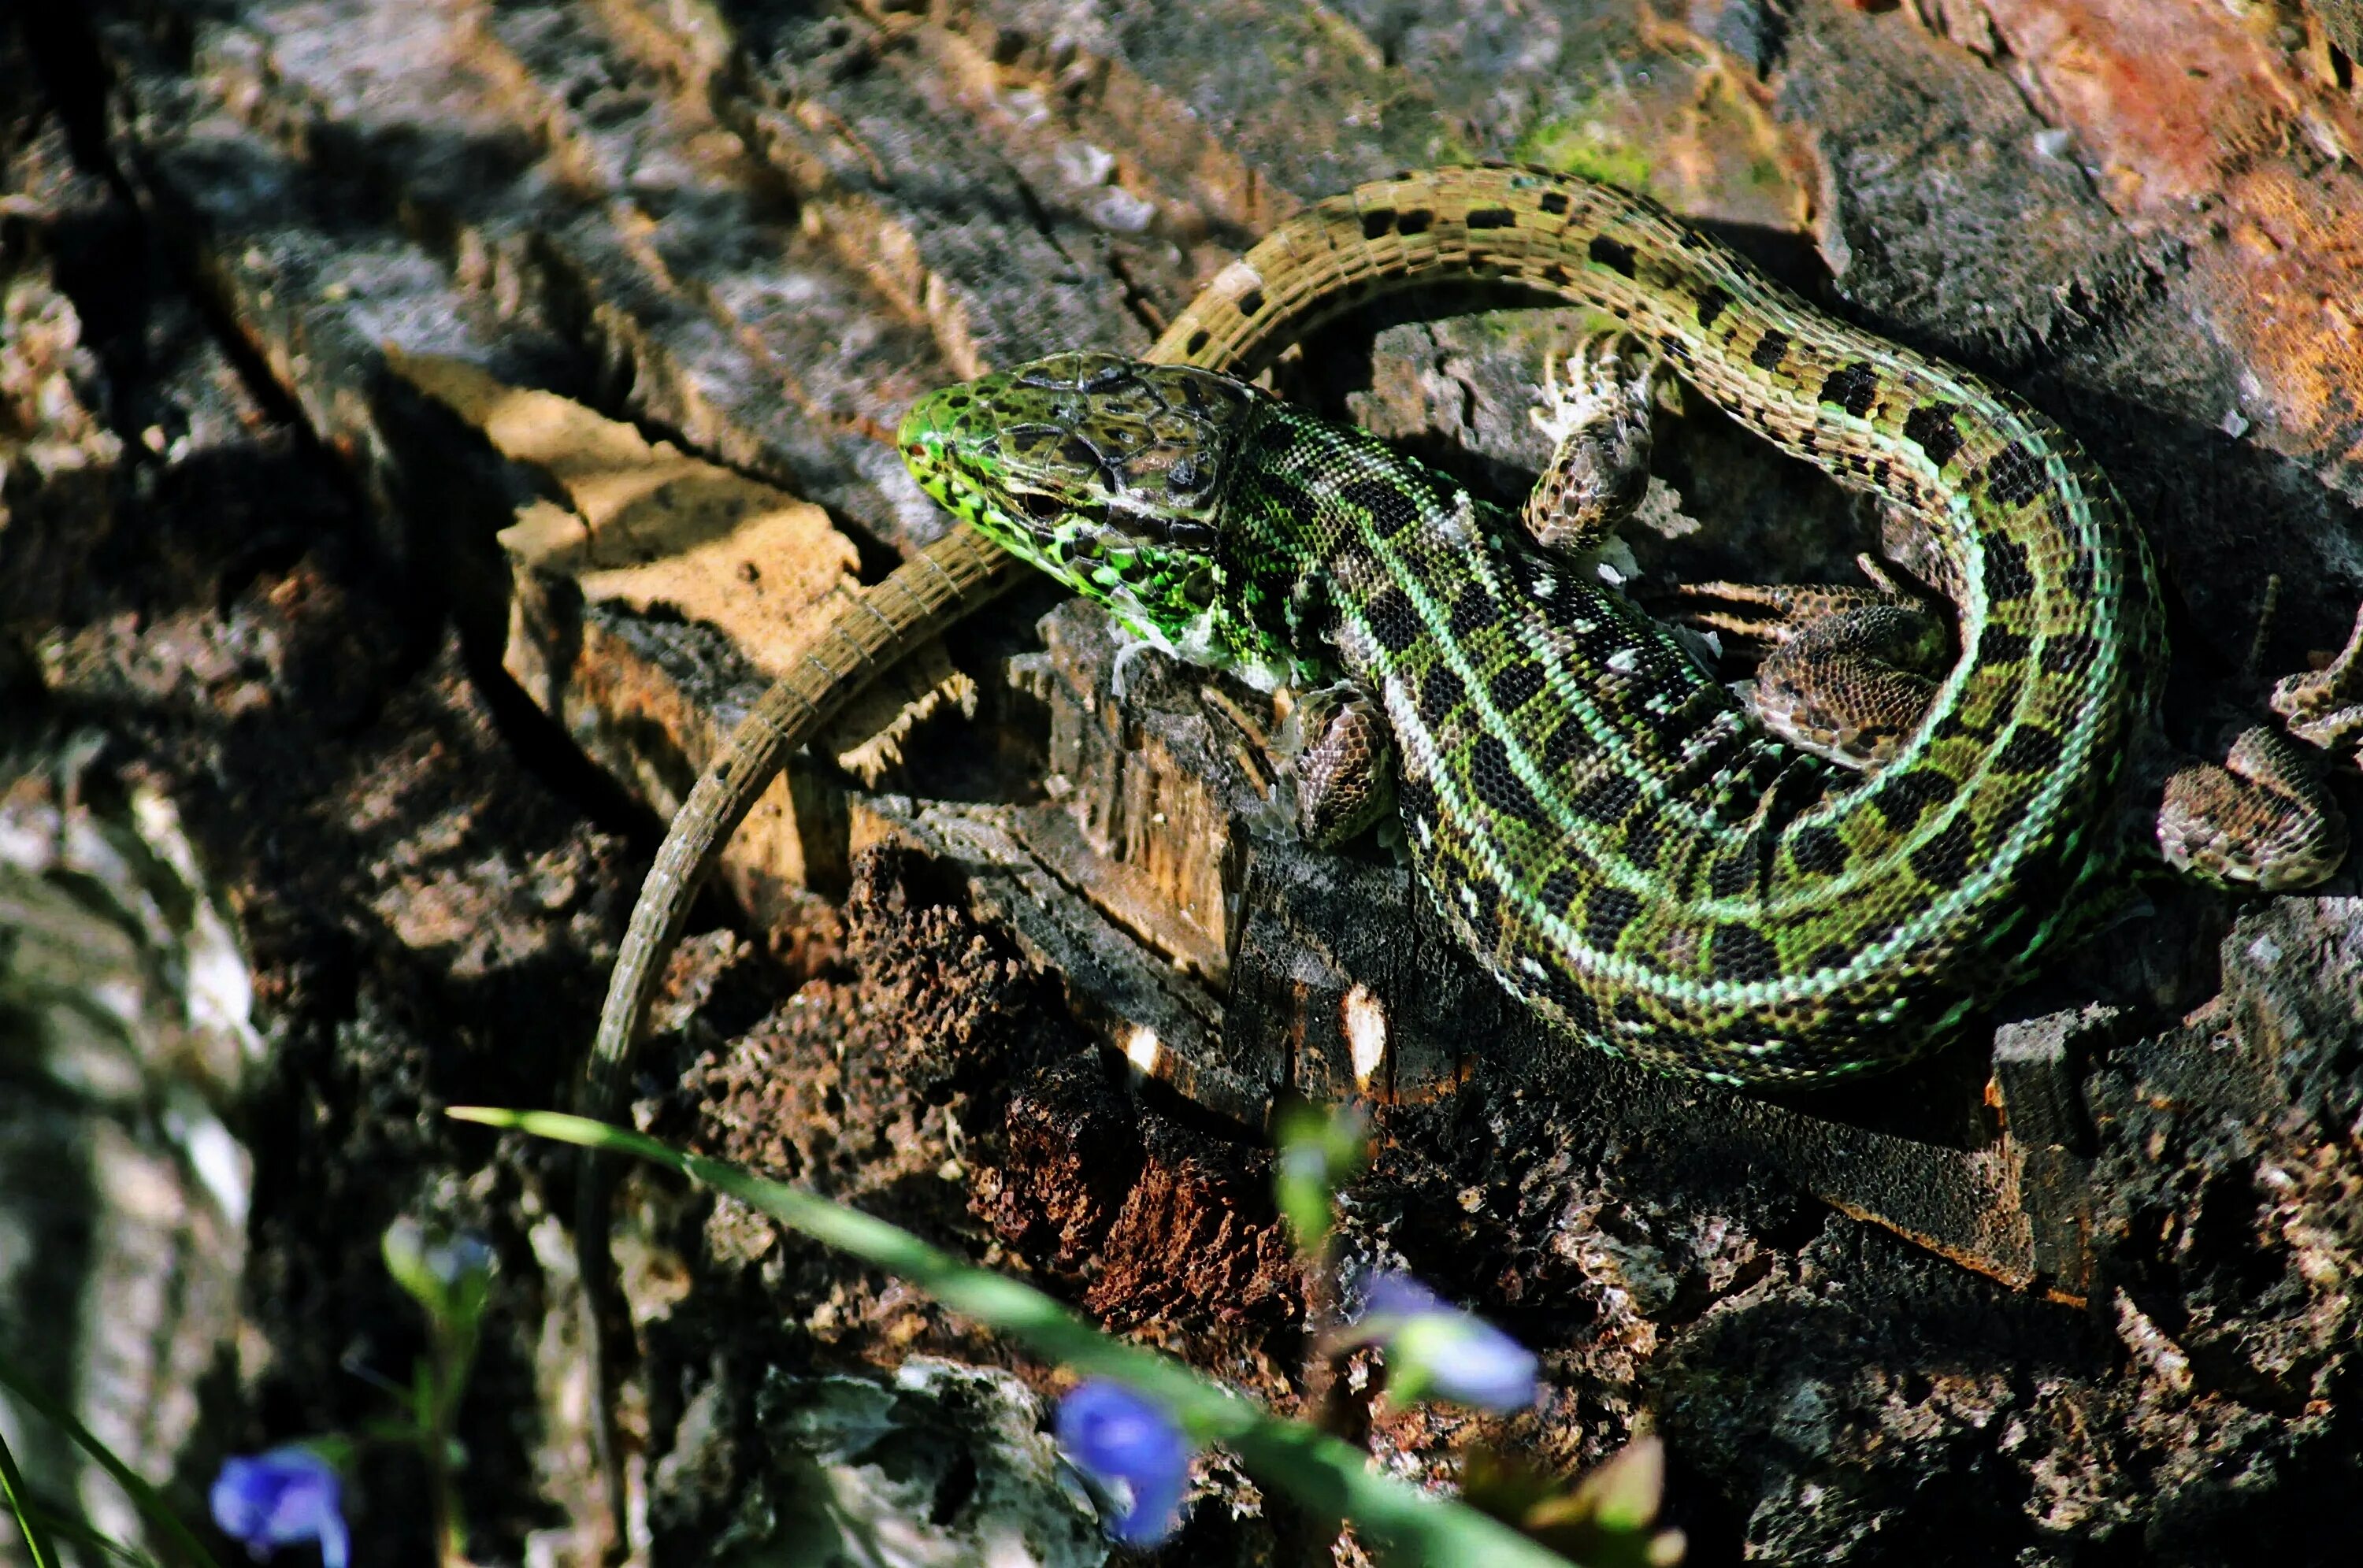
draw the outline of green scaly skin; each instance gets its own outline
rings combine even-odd
[[[1647,340],[1689,381],[1783,447],[1918,512],[1939,555],[1931,575],[1957,603],[1963,658],[1901,757],[1855,788],[1743,731],[1725,696],[1653,624],[1563,563],[1528,549],[1449,481],[1356,434],[1292,413],[1226,379],[1132,369],[1109,398],[1001,377],[933,395],[913,413],[904,445],[924,482],[969,524],[894,571],[815,635],[729,740],[673,819],[619,952],[580,1100],[586,1115],[615,1115],[662,963],[721,845],[783,762],[883,670],[1007,587],[1014,550],[1196,660],[1300,681],[1341,665],[1381,690],[1409,775],[1401,791],[1421,870],[1456,929],[1514,992],[1602,1044],[1669,1066],[1750,1082],[1811,1079],[1904,1061],[2066,931],[2109,869],[2126,742],[2148,718],[2165,652],[2148,561],[2106,482],[2053,425],[1975,379],[1821,316],[1642,199],[1549,171],[1486,167],[1421,171],[1368,184],[1293,216],[1215,279],[1148,351],[1153,363],[1253,374],[1318,324],[1386,291],[1493,279],[1596,306]],[[585,1170],[577,1225],[594,1370],[605,1380],[605,1187]],[[2335,866],[2345,840],[2311,830],[2248,878],[2291,886]],[[2279,809],[2218,837],[2245,847],[2284,819]],[[601,1463],[620,1508],[620,1460],[603,1421]],[[2219,792],[2193,791],[2192,833],[2207,832]],[[1069,436],[1090,436],[1090,463],[1063,462]],[[2291,693],[2307,713],[2349,690]],[[1069,360],[1059,373],[1077,381],[1104,361]],[[1175,478],[1185,451],[1212,466]]]
[[[1914,512],[1934,551],[1914,568],[1955,602],[1962,657],[1900,756],[1856,788],[1734,733],[1729,705],[1622,602],[1539,559],[1472,505],[1464,538],[1432,531],[1459,514],[1460,491],[1403,458],[1210,379],[1132,409],[1134,452],[1109,424],[1083,466],[1056,464],[1070,432],[1037,411],[1092,419],[1090,397],[995,379],[1020,404],[991,417],[977,389],[949,389],[915,410],[906,450],[932,490],[966,522],[824,626],[732,737],[673,820],[619,952],[582,1096],[587,1114],[614,1114],[663,960],[720,845],[781,765],[878,674],[1006,587],[1012,549],[1200,661],[1301,680],[1342,662],[1377,679],[1412,774],[1403,795],[1427,832],[1421,862],[1448,916],[1509,986],[1572,1029],[1661,1064],[1751,1082],[1816,1077],[1905,1060],[2072,926],[2107,874],[2122,834],[2127,743],[2149,728],[2165,649],[2148,559],[2108,484],[2055,425],[1975,378],[1822,316],[1641,198],[1549,171],[1491,166],[1409,172],[1321,203],[1291,218],[1219,275],[1149,349],[1148,361],[1253,375],[1321,322],[1393,289],[1487,279],[1592,305],[1653,346],[1673,370],[1784,448]],[[2254,790],[2236,796],[2220,769],[2185,769],[2168,783],[2160,846],[2223,879],[2295,887],[2327,874],[2344,853],[2344,826],[2312,786],[2288,783],[2279,738],[2264,731]],[[1600,608],[1593,633],[1533,593],[1544,577]],[[2344,686],[2291,693],[2291,717],[2336,703]],[[1185,447],[1229,466],[1171,481]],[[1237,443],[1270,430],[1272,451]]]
[[[1371,439],[1206,372],[1090,355],[1062,356],[929,395],[912,410],[900,437],[911,470],[953,513],[1182,657],[1270,682],[1348,675],[1380,695],[1402,757],[1400,801],[1414,863],[1450,925],[1506,988],[1560,1026],[1622,1055],[1733,1083],[1805,1082],[1894,1066],[1929,1048],[2080,921],[2115,862],[2118,778],[2165,657],[2147,554],[2107,482],[2058,427],[1995,387],[1822,315],[1642,199],[1552,173],[1490,168],[1404,177],[1327,204],[1237,263],[1167,337],[1251,358],[1274,320],[1297,328],[1310,312],[1280,294],[1272,267],[1320,241],[1330,282],[1315,311],[1489,258],[1478,271],[1595,306],[1658,351],[1678,373],[1781,447],[1915,513],[1958,613],[1960,658],[1915,734],[1875,777],[1841,776],[1752,730],[1729,693],[1663,628],[1445,476]]]

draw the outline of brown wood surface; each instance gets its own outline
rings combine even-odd
[[[584,1560],[600,1540],[571,1312],[563,1160],[443,1124],[447,1103],[563,1104],[658,822],[796,630],[945,525],[902,473],[886,436],[922,389],[1062,347],[1140,348],[1225,259],[1299,205],[1395,168],[1474,157],[1533,158],[1647,187],[1835,312],[2010,384],[2091,447],[2152,536],[2176,614],[2169,727],[2194,745],[2339,644],[2363,593],[2363,13],[2346,0],[1810,0],[927,5],[109,0],[0,22],[0,1215],[39,1243],[1,1280],[0,1349],[41,1357],[192,1506],[219,1455],[362,1421],[380,1396],[341,1364],[402,1375],[416,1329],[374,1260],[377,1232],[405,1211],[477,1227],[503,1260],[464,1482],[488,1560]],[[1279,1088],[1375,1099],[1380,1147],[1346,1231],[1356,1259],[1409,1266],[1547,1353],[1544,1400],[1511,1421],[1373,1408],[1370,1441],[1408,1473],[1444,1480],[1472,1433],[1570,1474],[1654,1429],[1696,1561],[2337,1562],[2360,1527],[2354,1281],[2363,1252],[2363,911],[2354,868],[2315,894],[2250,901],[2159,882],[1952,1057],[1848,1093],[1771,1105],[1627,1071],[1535,1030],[1461,957],[1388,856],[1310,854],[1271,823],[1258,747],[1270,703],[1115,655],[1097,617],[1040,591],[1005,601],[784,785],[675,964],[635,1108],[646,1126],[862,1203],[1289,1407],[1302,1386],[1302,1288],[1270,1201],[1259,1119]],[[698,1562],[731,1529],[782,1552],[811,1511],[827,1389],[943,1357],[1054,1390],[1056,1375],[902,1290],[686,1192],[637,1183],[618,1227],[643,1362],[625,1414],[655,1559]],[[1524,409],[1565,317],[1452,299],[1329,331],[1277,371],[1280,387],[1514,495],[1542,457]],[[1867,520],[1694,402],[1662,435],[1646,566],[1691,576],[1803,578],[1845,571]],[[169,999],[203,922],[126,916],[124,866],[222,911],[254,987],[250,1063],[158,1025],[117,1095],[79,1072],[43,968],[75,952]],[[992,1399],[902,1392],[908,1496],[957,1534],[1021,1487],[958,1480]],[[1221,1463],[1168,1562],[1294,1562],[1302,1528]],[[189,1310],[138,1317],[145,1356],[13,1309],[165,1271],[183,1247]],[[242,1255],[205,1202],[167,1090],[216,1104],[253,1161]],[[379,1462],[355,1490],[363,1562],[422,1560],[415,1476]],[[511,440],[418,364],[552,397],[557,436]],[[194,860],[100,856],[170,801]],[[665,497],[597,486],[670,464]],[[893,747],[842,763],[907,701]]]

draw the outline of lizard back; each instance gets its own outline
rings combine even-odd
[[[1690,383],[1782,448],[1919,514],[1958,618],[1959,657],[1914,735],[1870,778],[1844,779],[1748,731],[1730,697],[1657,624],[1564,562],[1533,548],[1448,480],[1368,437],[1257,398],[1228,414],[1219,516],[1223,613],[1279,645],[1315,628],[1303,606],[1326,591],[1343,662],[1381,693],[1405,763],[1402,804],[1418,867],[1446,919],[1506,987],[1564,1026],[1623,1055],[1734,1082],[1802,1081],[1892,1066],[1928,1048],[2074,922],[2115,856],[2106,824],[2132,728],[2148,702],[2164,652],[2147,557],[2108,483],[2054,424],[1976,378],[1825,316],[1641,198],[1547,171],[1492,168],[1437,171],[1366,186],[1293,218],[1224,273],[1159,341],[1158,358],[1252,365],[1322,317],[1431,276],[1490,276],[1592,305],[1649,341]],[[1112,598],[1104,556],[1088,572],[1032,543],[1046,509],[1003,515],[971,497],[956,510],[1087,593]],[[1030,404],[1014,417],[1044,450],[1058,422]],[[1236,662],[1238,640],[1191,643],[1209,662]],[[1135,536],[1155,502],[1126,497]],[[1186,520],[1203,525],[1209,496],[1200,490]]]

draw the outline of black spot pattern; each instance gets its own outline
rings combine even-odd
[[[1555,192],[1544,194],[1540,199],[1538,204],[1542,211],[1552,215],[1564,215],[1570,209],[1570,199],[1566,193]]]
[[[1361,215],[1362,235],[1367,240],[1383,237],[1393,228],[1397,214],[1392,208],[1380,208],[1364,212]]]
[[[1590,243],[1588,249],[1590,259],[1613,271],[1628,279],[1635,276],[1635,258],[1632,248],[1603,236],[1594,237]]]
[[[1834,875],[1846,869],[1849,856],[1844,838],[1834,830],[1814,824],[1797,829],[1790,838],[1792,861],[1800,870],[1814,874]]]
[[[1414,237],[1426,233],[1434,222],[1434,213],[1426,209],[1414,209],[1399,215],[1396,226],[1399,233],[1408,237]]]
[[[1709,965],[1714,978],[1739,982],[1759,981],[1771,978],[1779,973],[1779,955],[1776,947],[1763,933],[1746,924],[1729,923],[1716,927],[1709,944]]]
[[[1980,633],[1979,657],[1982,661],[1995,663],[2014,663],[2024,661],[2032,648],[2032,636],[1991,624]]]
[[[1957,887],[1965,878],[1974,845],[1973,828],[1966,817],[1957,820],[1925,845],[1912,852],[1909,861],[1917,874],[1930,885],[1943,889]]]
[[[1785,357],[1792,341],[1789,335],[1777,329],[1771,329],[1767,331],[1751,350],[1749,356],[1750,363],[1759,369],[1769,370],[1778,368]]]
[[[1844,943],[1833,943],[1820,949],[1807,961],[1806,972],[1811,973],[1842,968],[1851,962],[1856,955],[1856,949]]]
[[[1417,507],[1401,487],[1375,480],[1357,480],[1340,486],[1337,495],[1341,502],[1362,512],[1370,518],[1372,531],[1382,539],[1393,539],[1417,517]]]
[[[1928,808],[1952,801],[1958,787],[1948,776],[1932,767],[1918,767],[1880,778],[1875,787],[1871,798],[1891,828],[1899,833],[1909,832]]]
[[[1697,322],[1702,328],[1710,327],[1730,303],[1729,296],[1719,289],[1710,286],[1701,290],[1697,297]]]
[[[1597,1003],[1580,988],[1574,977],[1550,966],[1544,957],[1548,978],[1542,983],[1545,995],[1563,1011],[1568,1024],[1581,1034],[1597,1034],[1601,1022]]]
[[[1365,620],[1373,637],[1389,652],[1400,654],[1419,640],[1422,629],[1417,614],[1404,592],[1398,587],[1390,586],[1370,600],[1364,612]]]
[[[1456,637],[1468,638],[1497,624],[1500,614],[1498,603],[1481,583],[1472,580],[1465,584],[1453,604],[1448,622],[1448,629]]]
[[[1854,360],[1832,372],[1825,381],[1818,395],[1821,402],[1836,404],[1857,418],[1866,415],[1875,403],[1879,388],[1878,373],[1867,360]]]
[[[2061,741],[2056,734],[2039,723],[2023,723],[2012,730],[1995,755],[1994,765],[2000,770],[2015,773],[2047,772],[2058,766],[2061,753]]]
[[[1988,540],[1984,545],[1983,582],[1989,603],[2000,603],[2023,598],[2034,592],[2035,583],[2025,546],[2012,540],[1996,538]]]
[[[1933,740],[1962,739],[1981,742],[1991,739],[1994,731],[1990,727],[1973,723],[1963,714],[1957,711],[1944,715],[1930,725],[1928,734]]]
[[[1953,417],[1958,411],[1958,404],[1941,402],[1915,407],[1906,417],[1903,427],[1904,437],[1920,446],[1931,460],[1940,469],[1956,456],[1963,444],[1963,439],[1953,422]]]
[[[1736,898],[1745,893],[1755,885],[1757,878],[1758,843],[1752,836],[1748,841],[1718,856],[1708,867],[1707,880],[1710,895],[1718,898]]]
[[[1981,480],[1991,497],[2006,507],[2024,506],[2040,495],[2047,485],[2043,464],[2021,443],[2013,443],[1998,451],[1982,471]]]
[[[1427,779],[1407,773],[1398,779],[1396,790],[1397,803],[1403,814],[1411,821],[1434,823],[1437,816],[1437,797]]]
[[[1622,822],[1639,799],[1639,784],[1623,772],[1612,769],[1589,783],[1571,798],[1569,804],[1575,814],[1598,824],[1614,825]]]
[[[1584,753],[1587,743],[1586,733],[1581,722],[1571,716],[1563,720],[1545,743],[1542,757],[1545,767],[1553,769],[1559,768]]]
[[[1302,523],[1308,522],[1316,515],[1318,508],[1313,495],[1291,478],[1279,474],[1265,475],[1261,486],[1263,493],[1278,502],[1291,517]]]
[[[1640,911],[1641,901],[1637,895],[1618,887],[1602,886],[1593,891],[1588,902],[1582,937],[1588,946],[1603,951],[1610,949]]]
[[[2087,634],[2070,633],[2058,635],[2047,643],[2040,658],[2041,667],[2047,673],[2063,675],[2076,673],[2089,667],[2099,657],[2100,646],[2096,639]]]
[[[1581,878],[1572,867],[1562,866],[1553,870],[1545,879],[1538,892],[1538,902],[1545,911],[1564,917],[1573,914],[1572,906],[1582,884]]]
[[[1512,768],[1505,744],[1499,736],[1482,735],[1470,750],[1469,779],[1479,799],[1499,814],[1527,823],[1539,823],[1543,815],[1539,803]]]
[[[1421,717],[1432,732],[1440,729],[1466,697],[1466,687],[1461,678],[1449,668],[1439,666],[1428,671],[1418,685],[1417,705]]]
[[[1540,692],[1545,679],[1541,664],[1531,660],[1521,659],[1505,667],[1492,678],[1490,690],[1494,703],[1505,714],[1514,712]]]
[[[2065,591],[2078,600],[2090,600],[2093,591],[2097,564],[2093,557],[2088,553],[2079,552],[2069,558],[2063,569],[2062,582]]]
[[[1505,208],[1483,208],[1470,211],[1467,215],[1466,226],[1470,230],[1484,230],[1514,226],[1516,219],[1513,210]]]

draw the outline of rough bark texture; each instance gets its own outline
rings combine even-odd
[[[462,1483],[484,1560],[584,1561],[601,1539],[571,1300],[566,1160],[445,1124],[448,1103],[564,1104],[656,820],[765,666],[763,648],[502,552],[495,535],[564,485],[504,457],[388,365],[384,344],[564,395],[823,509],[870,577],[943,526],[900,471],[886,432],[920,389],[1059,347],[1139,348],[1226,258],[1300,204],[1403,165],[1517,156],[1650,189],[1836,312],[2011,384],[2091,447],[2151,533],[2177,617],[2169,728],[2194,745],[2338,643],[2363,591],[2363,11],[2344,0],[1996,0],[1104,5],[113,0],[8,12],[0,64],[0,1350],[34,1365],[193,1512],[219,1455],[365,1422],[419,1347],[375,1238],[403,1212],[480,1230],[502,1264]],[[1558,1043],[1511,1014],[1383,855],[1311,855],[1258,814],[1259,699],[1133,663],[1119,700],[1104,626],[1037,591],[949,640],[980,701],[918,723],[868,788],[816,761],[792,785],[793,854],[760,852],[677,958],[635,1113],[660,1134],[815,1186],[1021,1275],[1286,1408],[1298,1398],[1304,1307],[1256,1127],[1277,1088],[1375,1097],[1380,1146],[1346,1236],[1357,1261],[1407,1265],[1546,1353],[1545,1398],[1510,1421],[1373,1407],[1370,1438],[1403,1472],[1445,1481],[1472,1432],[1571,1473],[1658,1430],[1695,1562],[2345,1562],[2363,1524],[2355,1284],[2363,1253],[2363,910],[2353,868],[2315,894],[2244,903],[2171,884],[2025,996],[1997,999],[1995,1042],[1848,1094],[1771,1106],[1648,1077]],[[925,1528],[946,1562],[1015,1518],[1041,1562],[1098,1560],[1029,1430],[1056,1375],[898,1287],[692,1192],[634,1183],[617,1226],[642,1361],[624,1413],[653,1557],[826,1560],[826,1508]],[[1542,456],[1524,413],[1557,313],[1451,316],[1437,304],[1332,330],[1280,369],[1281,385],[1513,495]],[[1661,435],[1645,566],[1697,578],[1842,575],[1869,523],[1696,403]],[[1299,1561],[1302,1528],[1217,1457],[1170,1563]],[[362,1563],[425,1561],[415,1474],[373,1459],[353,1494]],[[37,1484],[99,1495],[68,1456],[40,1454]]]

